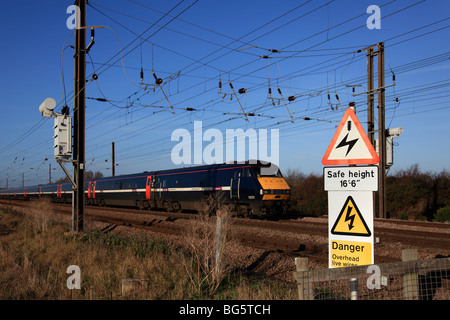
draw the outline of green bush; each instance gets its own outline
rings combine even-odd
[[[405,213],[401,213],[399,218],[401,219],[399,220],[408,220],[408,215]]]
[[[407,215],[409,220],[418,220],[425,219],[431,221],[439,208],[449,206],[450,192],[450,175],[445,169],[439,173],[425,172],[420,170],[417,164],[408,168],[389,175],[386,179],[386,205],[388,217],[403,219]]]
[[[446,206],[437,210],[437,213],[434,215],[433,220],[435,222],[443,222],[450,221],[450,206]]]
[[[448,214],[444,212],[437,214],[438,208],[446,208],[450,207],[450,173],[445,170],[438,172],[425,172],[420,169],[418,163],[408,168],[390,173],[386,179],[386,209],[387,217],[405,220],[433,220],[435,216],[438,219],[450,221]],[[327,193],[324,189],[323,180],[323,176],[316,174],[306,174],[297,169],[288,169],[284,175],[291,189],[290,203],[292,212],[297,212],[307,216],[318,216],[327,214],[327,206],[328,202]],[[378,208],[375,208],[377,213]]]
[[[306,175],[296,169],[295,170],[289,169],[284,176],[291,189],[291,210],[294,212],[299,212],[303,215],[312,216],[319,216],[327,214],[327,193],[324,189],[323,182],[323,175],[312,174]]]

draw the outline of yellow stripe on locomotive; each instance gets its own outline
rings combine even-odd
[[[286,181],[283,177],[258,177],[258,180],[262,188],[262,193],[263,197],[262,200],[288,200],[290,196],[290,188]]]

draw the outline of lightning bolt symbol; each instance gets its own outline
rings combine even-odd
[[[350,215],[352,211],[353,208],[350,205],[347,210],[346,216],[344,222],[351,220],[350,221],[350,222],[348,225],[350,231],[354,226],[353,224],[355,216],[354,215]]]
[[[347,156],[350,151],[354,146],[355,144],[359,139],[359,138],[353,140],[347,141],[348,136],[348,132],[347,134],[343,139],[336,147],[336,149],[339,148],[346,146],[348,146],[348,148],[345,156]]]

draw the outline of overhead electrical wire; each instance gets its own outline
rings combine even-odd
[[[152,145],[153,145],[153,144],[152,143]]]
[[[416,65],[412,65],[408,67],[406,66],[405,65],[404,69],[399,69],[400,71],[398,72],[408,72],[428,65],[432,65],[433,61],[432,60],[428,60],[422,59],[426,61],[419,62],[418,61]],[[183,108],[180,106],[185,102],[178,102],[178,104],[173,106],[179,109]],[[300,51],[290,50],[284,50],[285,54],[286,53],[290,51],[294,52],[297,54],[301,54],[301,52]],[[418,37],[427,35],[435,31],[430,31],[425,34],[414,36],[414,38],[418,38]],[[294,75],[282,75],[287,79],[293,79]],[[303,98],[304,101],[308,99],[307,95],[303,92],[304,93],[300,93],[300,95],[305,94],[305,98],[304,96]],[[442,61],[438,58],[437,57],[434,61],[434,63],[440,63],[437,61]],[[246,73],[248,74],[242,74],[242,77],[246,76],[251,75],[251,73]],[[315,88],[313,92],[317,93],[321,90],[316,89]],[[442,30],[448,27],[442,27],[436,31]],[[258,86],[260,87],[266,86],[266,84],[262,84]],[[258,88],[257,84],[256,83],[254,89]],[[252,75],[253,74],[259,70],[257,70],[252,72]],[[307,51],[312,51],[316,49],[310,49]],[[402,40],[400,43],[401,43],[408,40]],[[197,95],[195,96],[199,96],[205,93],[200,93],[202,94]],[[224,47],[224,49],[228,49],[228,47]],[[293,55],[292,57],[296,57],[298,56]],[[323,54],[324,57],[327,54]],[[287,59],[291,57],[287,56]],[[109,64],[110,66],[115,64]],[[432,88],[428,90],[432,91]],[[199,63],[204,63],[200,61]],[[426,98],[426,95],[423,97]],[[256,108],[256,104],[254,107]],[[106,99],[105,97],[102,98]],[[325,50],[327,49],[322,49]]]

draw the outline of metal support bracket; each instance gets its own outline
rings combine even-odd
[[[77,186],[73,179],[70,175],[66,168],[65,167],[62,162],[63,162],[62,160],[58,159],[56,159],[56,161],[61,167],[64,172],[69,179],[72,184],[73,188],[73,190],[77,190]],[[74,162],[69,160],[65,162]]]

